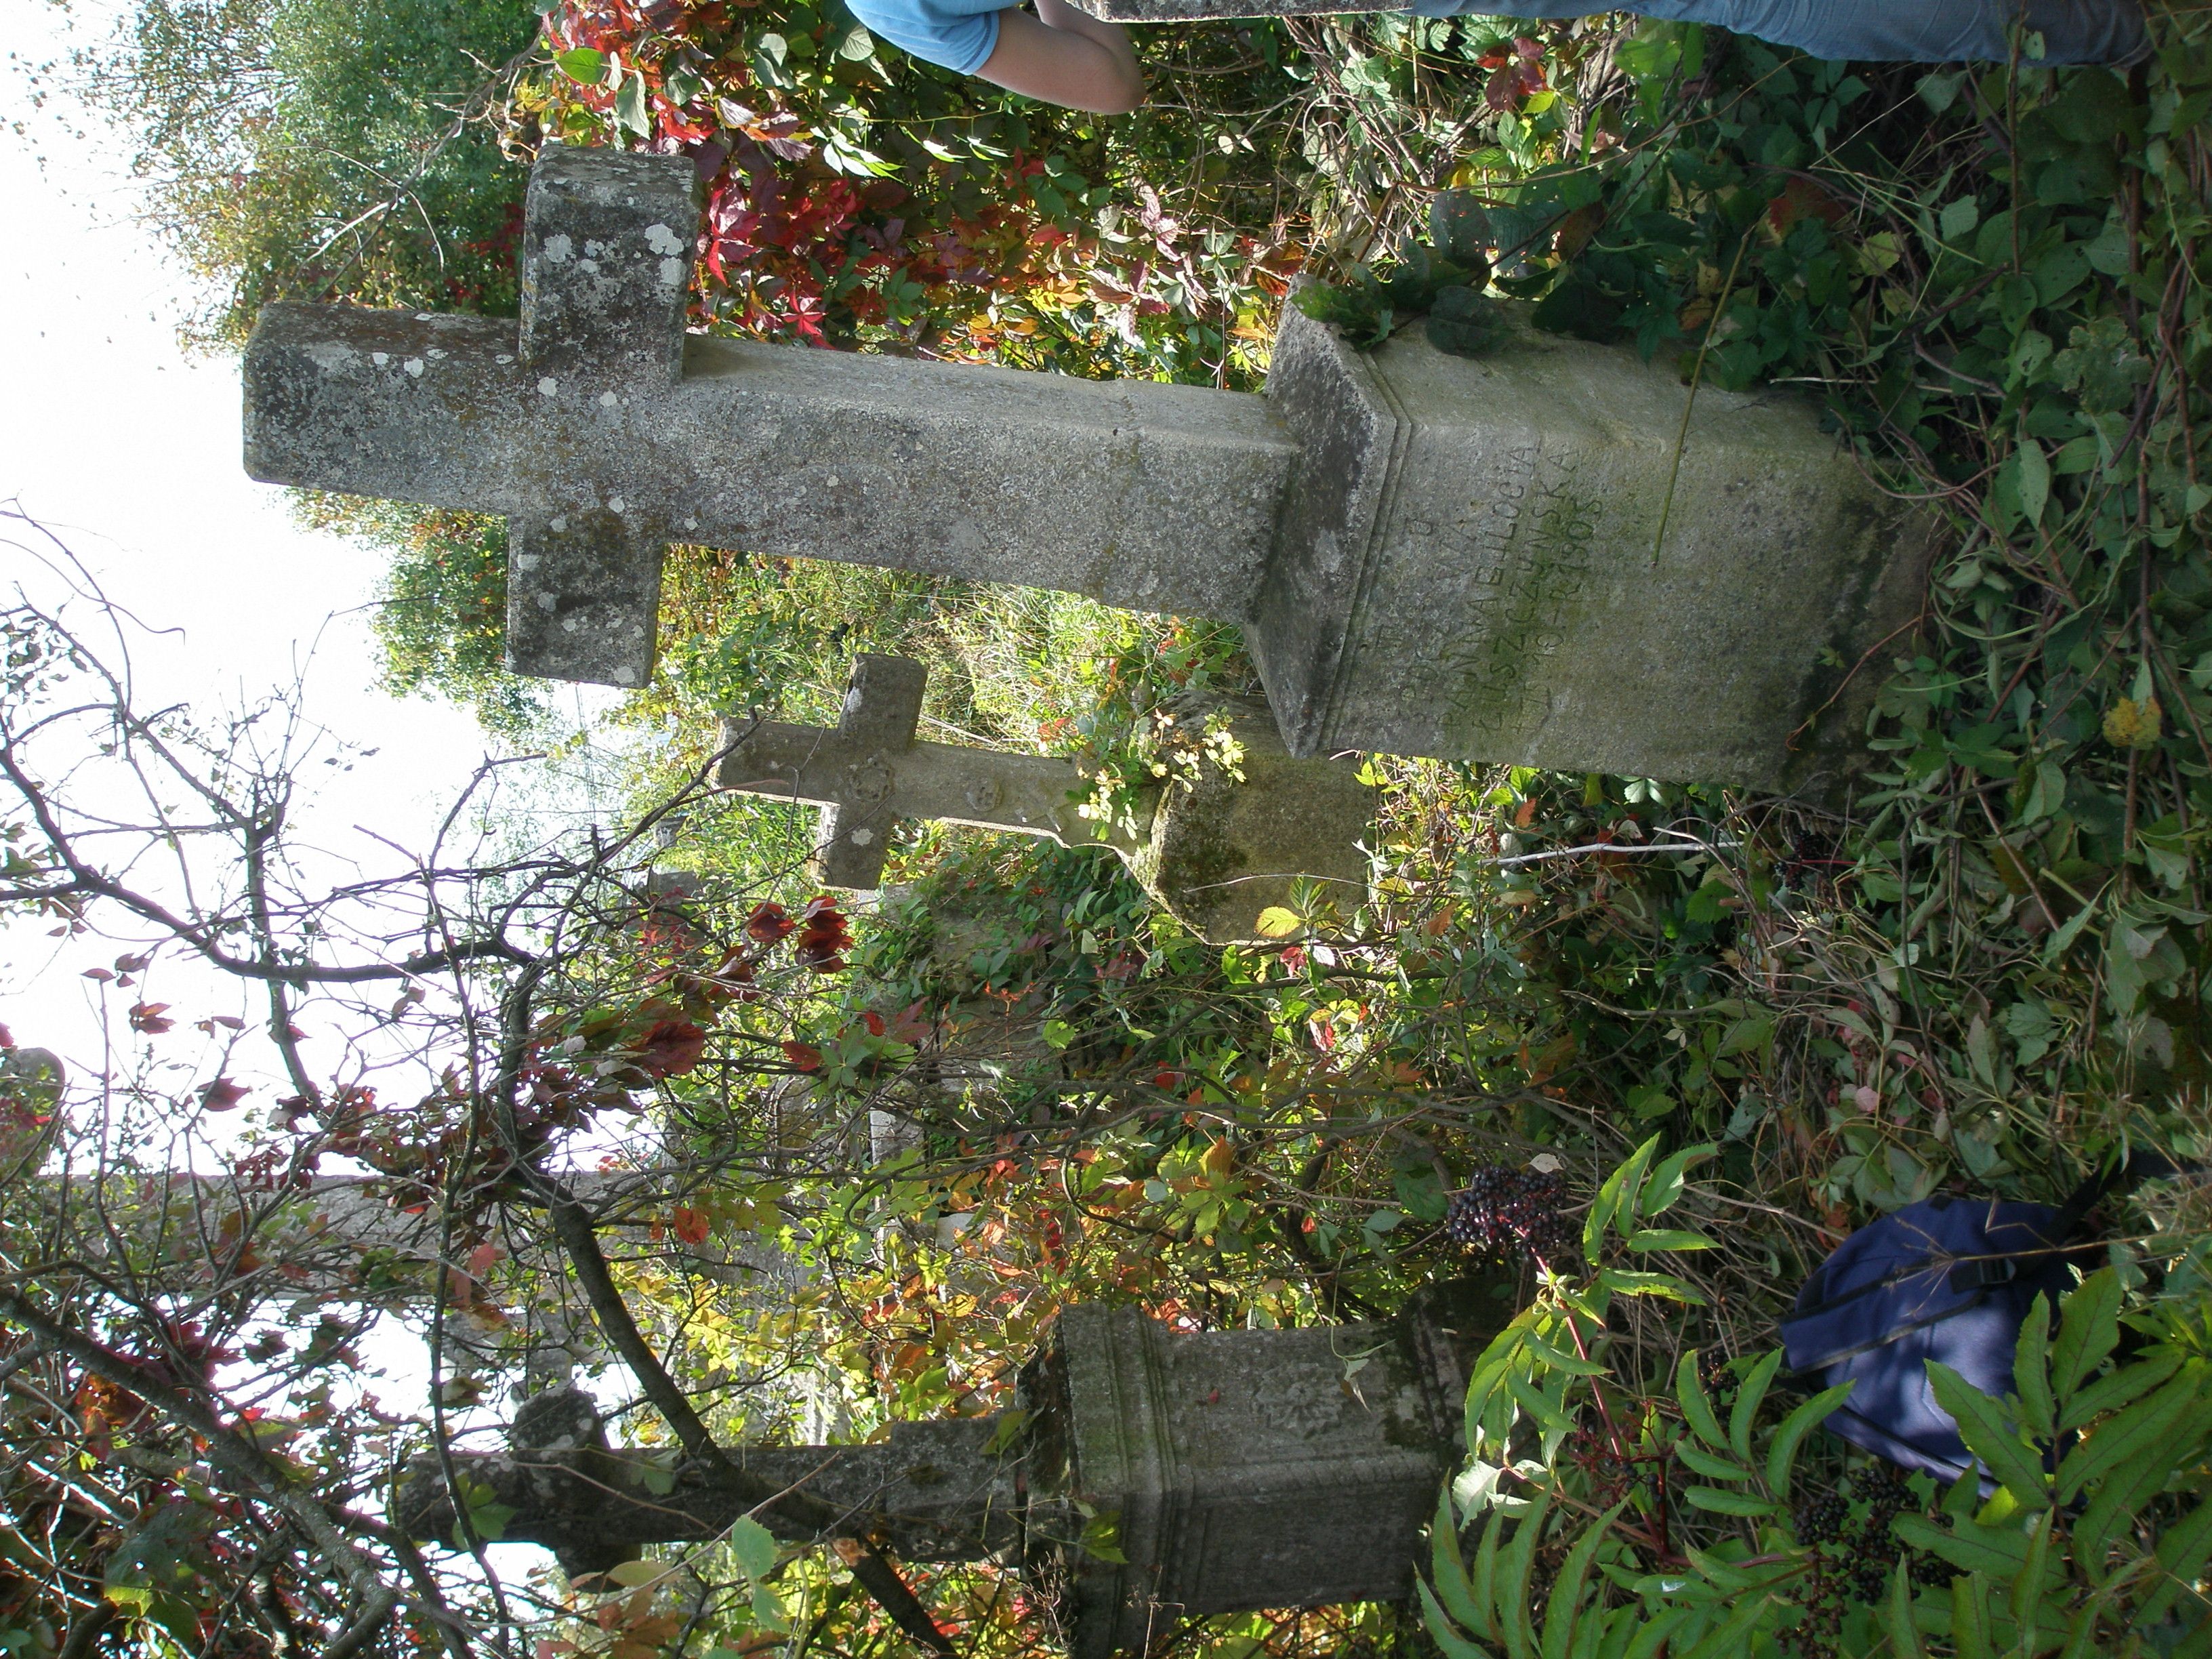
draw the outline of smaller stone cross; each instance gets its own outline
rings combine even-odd
[[[910,659],[862,654],[855,661],[836,729],[731,720],[724,726],[726,754],[717,777],[725,789],[819,805],[815,863],[819,879],[833,887],[869,890],[880,885],[891,828],[900,818],[925,818],[1042,836],[1079,846],[1092,839],[1069,799],[1084,780],[1072,761],[945,744],[915,738],[927,668]]]

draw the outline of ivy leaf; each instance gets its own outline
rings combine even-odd
[[[615,100],[614,112],[617,126],[644,137],[651,137],[651,125],[647,115],[645,87],[642,76],[634,70],[624,77]]]

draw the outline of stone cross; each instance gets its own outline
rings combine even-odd
[[[1176,1335],[1133,1310],[1067,1308],[1021,1375],[1015,1411],[1000,1417],[894,1425],[887,1441],[862,1445],[729,1449],[744,1492],[708,1471],[608,1447],[591,1401],[574,1389],[544,1394],[518,1412],[506,1453],[452,1453],[461,1485],[509,1510],[504,1537],[551,1547],[572,1571],[602,1571],[648,1543],[714,1539],[768,1491],[804,1495],[908,1559],[999,1559],[1022,1564],[1051,1597],[1073,1659],[1141,1653],[1178,1620],[1223,1612],[1407,1597],[1441,1485],[1453,1469],[1468,1361],[1511,1316],[1515,1282],[1468,1278],[1423,1309],[1385,1323]],[[450,1542],[458,1524],[441,1459],[421,1457],[403,1474],[392,1514],[400,1531],[427,1542]],[[804,1541],[820,1532],[770,1504],[753,1511],[779,1534]]]
[[[258,479],[502,514],[509,518],[508,663],[517,672],[636,687],[650,678],[662,549],[671,539],[766,554],[841,557],[971,580],[1064,587],[1130,607],[1201,615],[1235,615],[1255,583],[1296,450],[1259,400],[1140,382],[1110,383],[687,336],[684,322],[700,210],[688,160],[549,146],[533,170],[526,202],[520,320],[288,304],[264,307],[246,361],[246,471]]]
[[[1675,363],[1515,326],[1507,343],[1479,361],[1445,356],[1410,336],[1362,353],[1291,308],[1273,346],[1266,397],[1143,382],[1115,382],[686,335],[686,291],[699,223],[696,174],[686,159],[549,146],[534,166],[524,218],[521,320],[283,304],[264,308],[246,355],[246,465],[257,479],[503,514],[510,520],[508,659],[518,672],[637,687],[651,675],[660,556],[671,540],[1079,592],[1115,605],[1237,622],[1291,756],[1367,750],[1767,787],[1828,789],[1850,766],[1878,672],[1855,672],[1911,625],[1933,526],[1867,483],[1807,402],[1778,392],[1686,391]]]
[[[911,659],[863,654],[856,659],[835,730],[734,720],[725,722],[724,742],[728,750],[717,776],[725,789],[819,805],[815,866],[820,880],[831,886],[866,890],[880,885],[891,828],[899,818],[918,817],[1056,838],[1069,845],[1086,844],[1091,838],[1068,798],[1083,782],[1079,769],[1068,760],[945,744],[915,738],[927,670]]]

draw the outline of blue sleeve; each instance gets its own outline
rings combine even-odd
[[[848,9],[872,32],[912,55],[963,74],[975,74],[994,52],[1000,36],[1000,16],[996,9],[963,14],[927,0],[848,0]]]

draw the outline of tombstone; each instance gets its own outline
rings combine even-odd
[[[1407,1597],[1441,1485],[1457,1466],[1466,1359],[1510,1316],[1510,1287],[1503,1281],[1463,1286],[1454,1307],[1384,1323],[1178,1335],[1132,1310],[1066,1309],[1022,1374],[1014,1416],[894,1425],[888,1441],[860,1445],[730,1449],[731,1463],[769,1490],[803,1489],[909,1559],[1014,1561],[1050,1603],[1073,1659],[1139,1652],[1178,1620],[1212,1613]],[[609,1449],[587,1402],[570,1393],[520,1415],[507,1453],[452,1455],[462,1480],[513,1510],[504,1537],[544,1545],[581,1569],[623,1556],[650,1542],[712,1539],[753,1505],[694,1464],[670,1473],[641,1454]],[[450,1540],[455,1520],[438,1459],[411,1464],[393,1501],[394,1524],[423,1541]],[[788,1540],[820,1535],[769,1507],[758,1518]]]
[[[1877,675],[1851,672],[1914,617],[1933,521],[1877,491],[1794,394],[1686,390],[1674,365],[1528,328],[1480,361],[1444,356],[1410,336],[1363,354],[1292,309],[1276,338],[1266,397],[1146,382],[1115,382],[685,335],[686,291],[698,224],[696,179],[687,159],[549,147],[534,166],[524,216],[521,321],[290,304],[264,307],[245,357],[246,470],[260,480],[504,514],[510,520],[508,660],[520,672],[641,686],[652,672],[659,560],[669,540],[1078,592],[1121,606],[1240,623],[1289,752],[1300,757],[1362,750],[1781,789],[1832,787],[1855,762],[1857,732]]]
[[[828,885],[864,890],[879,887],[892,830],[899,819],[924,818],[1055,839],[1066,846],[1110,845],[1157,900],[1204,938],[1217,943],[1255,937],[1261,911],[1285,902],[1300,876],[1349,888],[1352,909],[1365,896],[1366,857],[1359,844],[1373,818],[1373,794],[1347,763],[1292,760],[1263,717],[1231,723],[1245,751],[1241,782],[1206,764],[1194,784],[1164,787],[1148,796],[1140,839],[1115,830],[1102,842],[1075,807],[1088,784],[1073,761],[936,743],[916,738],[927,669],[914,659],[865,654],[857,658],[834,730],[750,720],[726,720],[718,781],[724,788],[819,806],[814,872]]]

